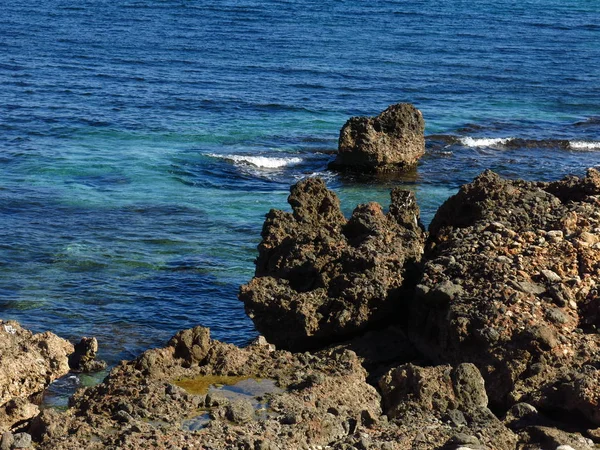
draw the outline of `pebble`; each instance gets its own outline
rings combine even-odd
[[[551,270],[545,269],[541,271],[541,273],[550,283],[559,282],[562,280],[560,276],[553,271]]]
[[[556,308],[552,308],[546,311],[546,318],[551,321],[557,324],[564,324],[568,322],[568,316],[561,311],[560,309]]]
[[[574,310],[578,309],[577,308],[577,304],[574,300],[570,300],[569,303],[570,308]]]
[[[14,440],[13,432],[8,431],[3,434],[1,439],[0,442],[0,450],[10,450]]]
[[[14,449],[23,449],[30,448],[32,444],[32,436],[27,433],[18,433],[14,434],[14,440],[11,448]]]

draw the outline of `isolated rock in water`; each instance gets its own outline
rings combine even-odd
[[[250,283],[241,287],[240,297],[260,333],[278,347],[294,350],[304,350],[339,341],[381,322],[396,320],[403,306],[404,281],[420,259],[423,250],[424,234],[419,224],[419,210],[412,193],[398,189],[391,191],[392,202],[388,213],[384,214],[380,205],[376,203],[359,205],[347,221],[342,214],[337,196],[327,189],[323,181],[317,178],[309,178],[293,186],[289,198],[293,213],[272,210],[267,216],[263,229],[256,267],[256,276]]]
[[[409,336],[422,352],[438,363],[474,363],[483,375],[490,401],[495,407],[506,408],[518,402],[526,402],[541,410],[572,414],[600,426],[600,335],[597,330],[600,325],[600,178],[598,170],[590,169],[584,179],[572,177],[551,184],[506,180],[487,170],[442,205],[431,223],[423,274],[412,309]]]
[[[20,326],[16,321],[0,321],[0,432],[7,430],[13,423],[30,418],[37,413],[37,408],[26,400],[29,396],[42,392],[51,381],[69,372],[68,355],[74,351],[71,343],[49,332],[34,334]]]
[[[96,359],[98,348],[98,343],[96,337],[89,338],[84,336],[79,343],[74,346],[74,352],[69,357],[69,365],[74,372],[96,372],[106,368],[106,362],[102,361]]]
[[[350,170],[370,172],[386,172],[404,170],[414,167],[425,151],[424,129],[425,125],[422,113],[411,104],[401,103],[389,107],[376,117],[354,117],[348,120],[340,132],[338,154],[336,158],[328,167],[338,170]]]

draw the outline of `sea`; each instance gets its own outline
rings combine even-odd
[[[237,296],[239,286],[252,278],[264,215],[272,208],[288,210],[289,186],[306,177],[319,176],[339,195],[346,215],[358,204],[374,200],[388,207],[390,190],[397,185],[415,192],[426,225],[442,202],[487,168],[513,179],[554,180],[569,174],[583,176],[587,168],[600,165],[600,2],[596,0],[454,0],[450,1],[358,0],[118,0],[0,0],[0,319],[14,319],[36,332],[49,330],[74,342],[83,336],[98,337],[101,357],[112,364],[163,344],[178,330],[200,325],[210,327],[213,338],[244,346],[257,335]],[[334,156],[340,129],[350,116],[375,115],[397,102],[410,102],[422,111],[426,122],[426,154],[413,172],[384,177],[343,175],[326,170]]]

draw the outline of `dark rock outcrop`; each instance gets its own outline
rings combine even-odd
[[[392,190],[390,210],[386,215],[378,203],[360,204],[347,221],[342,214],[337,196],[327,189],[323,181],[317,178],[309,178],[293,186],[288,200],[293,209],[293,213],[272,210],[267,216],[263,229],[255,277],[250,283],[241,287],[240,298],[260,333],[277,346],[295,351],[319,347],[342,340],[379,323],[389,321],[399,314],[404,305],[405,280],[420,260],[424,243],[424,233],[419,223],[419,210],[412,193],[398,189]]]
[[[412,105],[407,103],[401,103],[389,107],[376,117],[353,117],[347,121],[340,132],[337,158],[328,166],[333,170],[348,170],[366,172],[386,172],[410,169],[416,165],[419,159],[425,153],[424,120],[421,112]]]
[[[95,337],[89,338],[84,336],[74,347],[74,352],[69,357],[69,366],[73,372],[97,372],[106,368],[106,362],[97,359],[98,345],[97,339]]]
[[[600,339],[598,332],[600,265],[600,173],[591,168],[584,179],[571,177],[559,182],[539,183],[506,180],[489,171],[483,173],[472,183],[464,186],[440,208],[431,224],[422,277],[412,309],[410,337],[422,353],[438,363],[475,363],[486,380],[487,392],[493,405],[501,410],[519,402],[527,402],[540,410],[567,415],[592,428],[600,424]]]

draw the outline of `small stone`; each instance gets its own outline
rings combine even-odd
[[[521,402],[514,405],[510,408],[509,412],[513,417],[518,418],[522,418],[532,414],[537,414],[537,409],[533,406],[527,403]]]
[[[444,418],[447,421],[453,426],[455,427],[459,427],[467,424],[466,418],[465,418],[463,413],[459,410],[455,409],[451,410],[448,410]]]
[[[229,400],[223,396],[218,394],[212,393],[210,393],[206,395],[205,404],[207,407],[216,407],[225,405],[229,404]]]
[[[252,421],[254,418],[254,408],[250,401],[245,399],[241,399],[234,402],[227,406],[226,415],[227,419],[233,422],[240,424],[246,423]]]
[[[30,448],[32,444],[32,436],[27,433],[16,433],[14,436],[14,440],[11,448],[14,449],[23,449]]]
[[[575,450],[574,448],[568,445],[561,445],[557,447],[556,446],[556,450]]]
[[[546,236],[550,241],[557,242],[561,241],[563,238],[563,232],[559,230],[551,230],[546,233]]]
[[[536,326],[538,327],[533,327],[530,331],[532,338],[541,344],[548,349],[552,349],[558,345],[558,341],[556,335],[550,328],[542,326]]]
[[[0,450],[10,450],[12,445],[14,441],[14,437],[12,432],[8,431],[3,434],[1,439],[0,442]]]
[[[586,430],[588,431],[586,433],[590,439],[596,443],[600,443],[600,426],[599,428]]]
[[[577,308],[577,304],[574,300],[570,300],[569,303],[569,307],[574,310],[578,309]]]
[[[569,319],[567,315],[563,313],[560,309],[556,308],[552,308],[546,311],[546,318],[556,324],[563,324],[567,323]]]
[[[545,269],[541,271],[541,273],[545,278],[548,282],[552,283],[561,282],[562,280],[560,276],[551,270]]]
[[[457,433],[452,436],[448,442],[448,444],[465,445],[480,445],[480,442],[478,438],[464,433]]]
[[[517,281],[511,280],[510,283],[513,287],[523,292],[528,294],[539,295],[545,292],[546,288],[539,284],[531,282],[525,281]]]

